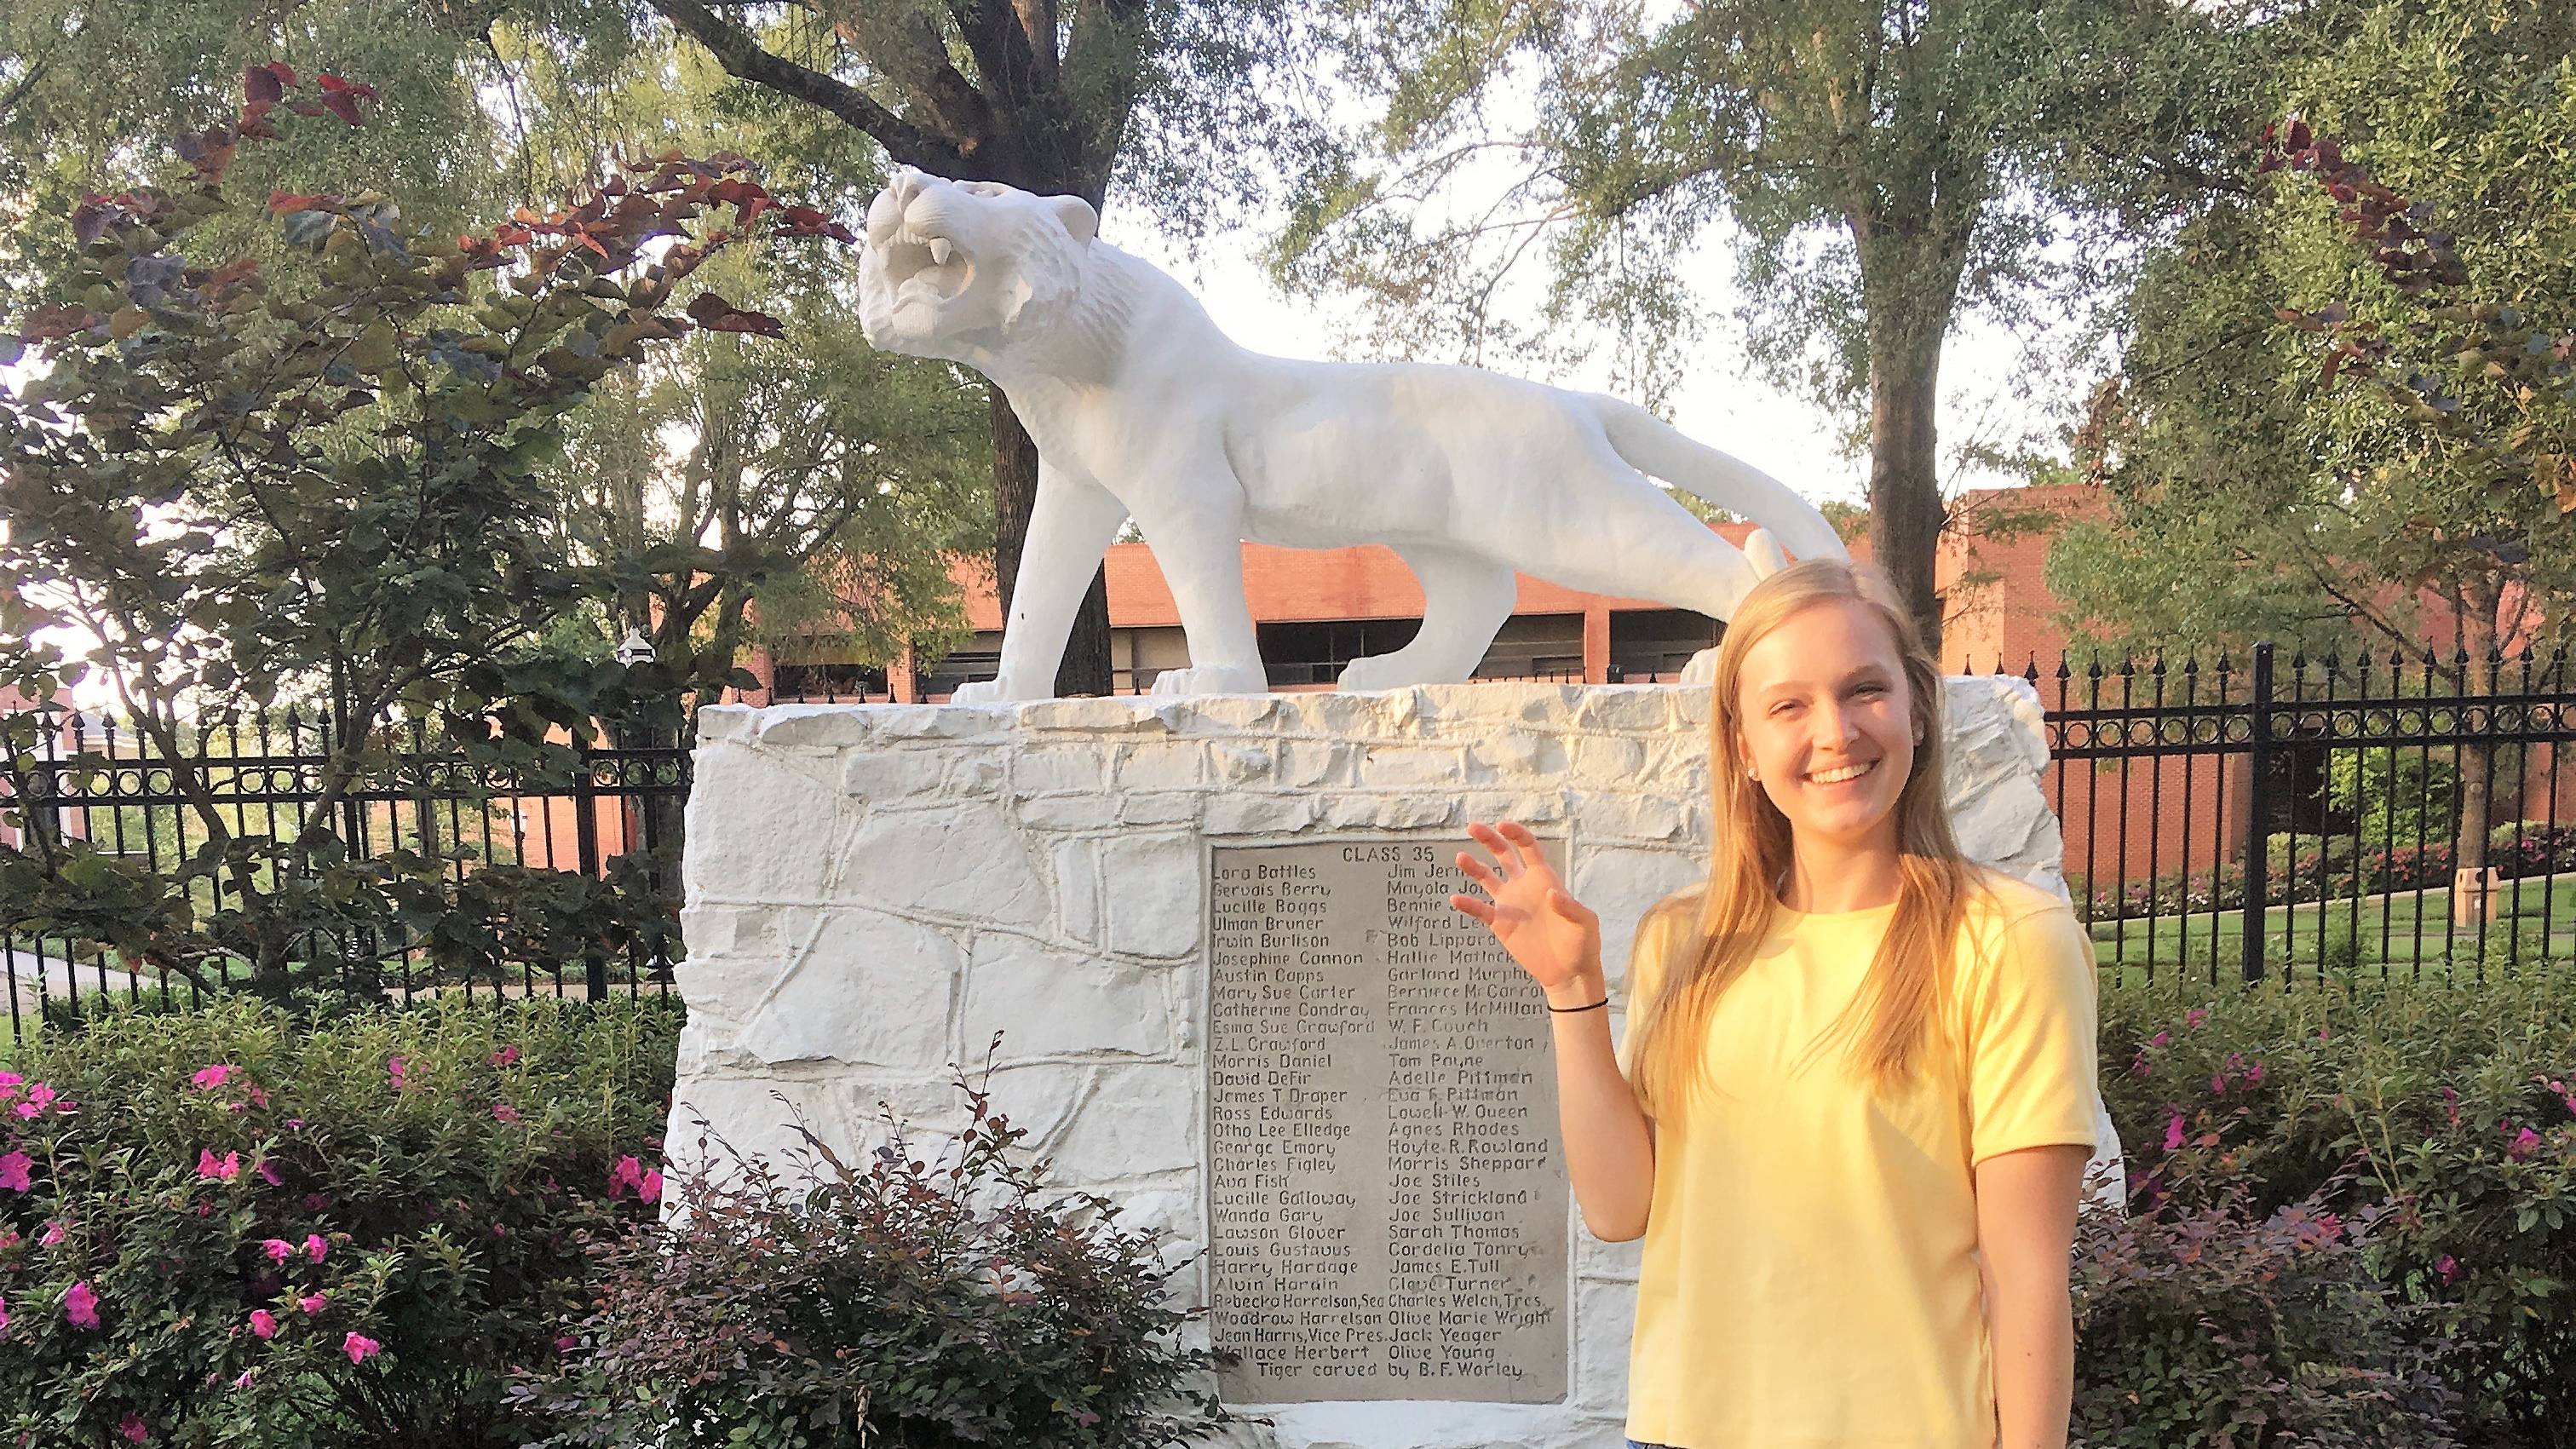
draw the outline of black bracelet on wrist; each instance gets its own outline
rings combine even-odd
[[[1585,1012],[1606,1007],[1610,1003],[1606,997],[1602,1001],[1575,1007],[1558,1007],[1550,1004],[1547,1009],[1551,1012],[1561,1014]]]

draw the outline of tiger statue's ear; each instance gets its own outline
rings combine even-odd
[[[1058,195],[1043,199],[1075,241],[1086,244],[1097,235],[1098,215],[1094,208],[1080,196]]]

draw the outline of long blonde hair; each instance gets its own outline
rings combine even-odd
[[[1809,1052],[1835,1038],[1846,1040],[1849,1068],[1876,1091],[1887,1092],[1910,1079],[1933,1026],[1973,876],[1952,832],[1943,791],[1942,681],[1917,627],[1884,574],[1872,566],[1821,559],[1796,563],[1765,579],[1748,594],[1727,627],[1718,655],[1710,713],[1710,754],[1716,845],[1705,889],[1667,902],[1659,910],[1688,910],[1696,900],[1697,949],[1671,951],[1652,1001],[1643,1004],[1642,1031],[1631,1072],[1651,1116],[1677,1110],[1705,1074],[1704,1035],[1715,1001],[1745,972],[1780,907],[1774,890],[1793,862],[1791,825],[1747,772],[1739,748],[1742,671],[1750,649],[1791,617],[1823,602],[1850,601],[1866,606],[1887,624],[1896,643],[1911,698],[1911,722],[1922,738],[1895,807],[1902,879],[1894,915],[1857,995]]]

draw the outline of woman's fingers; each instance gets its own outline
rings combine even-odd
[[[1536,837],[1524,826],[1515,821],[1504,821],[1500,826],[1498,834],[1510,847],[1513,862],[1519,871],[1531,868],[1531,857],[1538,852]],[[1526,854],[1523,849],[1524,844],[1529,848]]]
[[[1461,894],[1453,894],[1448,899],[1452,908],[1481,922],[1490,927],[1495,922],[1496,910],[1491,903]]]
[[[1562,889],[1550,891],[1548,899],[1551,909],[1562,918],[1579,925],[1594,925],[1598,918],[1593,911]]]
[[[1514,868],[1515,853],[1507,839],[1492,826],[1479,822],[1470,822],[1467,828],[1471,837],[1494,856],[1496,867],[1504,880],[1519,872]]]
[[[1458,867],[1469,880],[1491,894],[1499,891],[1503,883],[1495,871],[1473,855],[1462,851],[1456,857]]]

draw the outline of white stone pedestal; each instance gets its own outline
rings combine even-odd
[[[1012,706],[790,706],[704,709],[687,822],[687,957],[677,976],[689,1009],[669,1145],[694,1144],[700,1115],[738,1149],[775,1155],[797,1146],[781,1097],[838,1148],[878,1138],[883,1104],[924,1131],[959,1120],[951,1064],[980,1065],[999,1030],[995,1102],[1054,1161],[1062,1180],[1114,1196],[1170,1235],[1175,1262],[1206,1244],[1205,899],[1211,847],[1401,833],[1455,850],[1467,819],[1515,818],[1567,841],[1573,890],[1602,913],[1616,1010],[1633,924],[1654,901],[1701,878],[1709,850],[1705,688],[1487,683],[1356,694],[1063,700]],[[1244,1407],[1274,1419],[1281,1449],[1617,1449],[1637,1253],[1591,1241],[1572,1217],[1571,1389],[1562,1404],[1374,1403]],[[1951,800],[1963,846],[1975,857],[2060,890],[2060,831],[2038,788],[2045,755],[2037,697],[2017,678],[1949,681]],[[1194,1264],[1177,1285],[1203,1302],[1205,1277]]]

